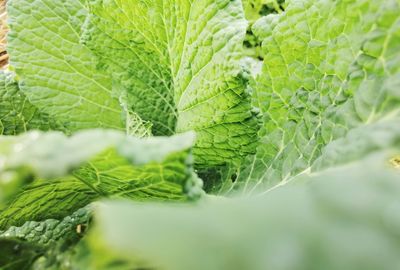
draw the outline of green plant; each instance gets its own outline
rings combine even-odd
[[[7,9],[9,18],[8,51],[10,55],[10,68],[0,74],[0,269],[263,269],[396,269],[399,264],[399,171],[395,169],[400,145],[400,1],[350,1],[296,0],[286,1],[194,0],[69,0],[9,0]]]

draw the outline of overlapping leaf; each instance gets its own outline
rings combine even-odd
[[[399,82],[400,72],[400,4],[397,0],[385,1],[334,1],[304,0],[302,1],[289,1],[285,13],[262,18],[252,28],[263,41],[264,62],[263,73],[257,79],[258,84],[254,101],[264,115],[265,123],[261,133],[263,143],[256,154],[239,173],[237,182],[251,190],[256,186],[266,185],[262,189],[290,179],[298,174],[309,170],[315,160],[331,147],[324,150],[326,145],[345,136],[351,130],[357,128],[353,135],[349,135],[347,145],[356,144],[358,139],[368,142],[368,132],[372,132],[383,145],[386,138],[383,133],[379,136],[378,128],[386,129],[399,122],[400,94]],[[358,149],[359,153],[364,152],[363,147],[368,147],[367,142]],[[398,131],[391,130],[394,137],[398,136]],[[367,139],[361,139],[366,134]],[[339,140],[336,145],[343,142]]]
[[[180,1],[95,0],[90,2],[90,12],[94,14],[86,25],[86,32],[82,39],[99,57],[108,70],[114,77],[114,87],[127,96],[127,103],[143,120],[153,122],[153,134],[168,134],[190,130],[195,130],[198,135],[195,149],[196,163],[200,165],[220,165],[241,158],[254,151],[256,142],[257,122],[253,115],[248,96],[249,92],[246,76],[240,65],[242,55],[242,44],[246,27],[241,2],[228,0],[216,1],[201,0],[191,1],[184,0]]]
[[[15,75],[10,72],[0,71],[0,134],[9,135],[15,135],[32,129],[49,130],[66,130],[60,123],[58,123],[48,115],[39,111],[35,106],[31,104],[25,95],[21,92],[15,79]]]
[[[58,219],[65,217],[76,210],[101,197],[123,197],[135,200],[184,200],[188,197],[198,196],[201,189],[201,181],[197,178],[192,169],[191,148],[195,137],[190,133],[178,135],[170,138],[159,138],[139,139],[127,136],[122,133],[115,131],[94,130],[81,132],[69,138],[58,132],[46,133],[33,132],[18,136],[0,138],[0,181],[11,176],[17,179],[23,177],[34,178],[34,182],[16,195],[14,199],[0,214],[0,229],[4,230],[11,226],[20,226],[27,221],[40,221],[53,218]]]
[[[110,76],[96,68],[95,56],[84,46],[80,44],[81,27],[87,16],[87,11],[84,6],[85,0],[60,1],[44,0],[12,0],[8,2],[9,24],[11,31],[8,36],[8,50],[11,56],[10,63],[17,73],[21,90],[33,105],[43,112],[49,114],[55,119],[63,123],[72,131],[85,128],[93,128],[102,127],[120,129],[124,128],[122,110],[117,97],[113,98]]]
[[[11,270],[31,269],[33,264],[39,264],[38,260],[41,261],[50,256],[49,262],[45,260],[49,265],[45,265],[38,267],[33,267],[35,269],[49,269],[50,265],[55,265],[58,260],[59,253],[66,247],[76,244],[81,238],[85,230],[88,228],[91,214],[91,206],[82,208],[70,215],[59,220],[53,219],[45,220],[40,222],[30,221],[19,227],[12,226],[5,231],[0,231],[0,250],[1,254],[6,255],[0,258],[0,269]]]
[[[40,222],[30,221],[27,222],[20,227],[11,226],[11,227],[4,231],[0,231],[0,239],[17,239],[32,243],[42,247],[44,249],[56,244],[60,240],[66,241],[77,240],[83,232],[84,228],[89,222],[91,212],[90,207],[85,207],[78,210],[70,215],[65,217],[60,220],[52,219],[45,220]]]
[[[264,196],[242,199],[228,199],[214,198],[197,205],[147,205],[124,202],[110,202],[101,207],[98,216],[101,232],[94,237],[103,236],[109,248],[127,257],[131,255],[139,255],[146,259],[155,267],[174,270],[186,269],[233,270],[247,269],[258,270],[272,269],[277,270],[293,269],[306,270],[320,269],[335,270],[347,269],[358,270],[395,269],[400,262],[398,255],[400,248],[399,221],[400,193],[399,170],[384,168],[387,156],[374,155],[361,162],[350,164],[344,167],[331,169],[315,175],[298,179],[297,184],[275,189]]]

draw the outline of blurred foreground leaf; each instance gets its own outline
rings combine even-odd
[[[241,270],[245,269],[258,270],[321,270],[341,270],[345,269],[358,270],[391,270],[400,268],[400,177],[400,173],[387,165],[387,156],[375,155],[361,162],[329,170],[311,176],[300,176],[290,184],[273,190],[263,196],[249,198],[205,200],[198,205],[135,204],[130,202],[106,202],[100,209],[97,216],[100,230],[94,237],[104,236],[109,248],[126,256],[139,255],[151,262],[158,269],[185,270]]]

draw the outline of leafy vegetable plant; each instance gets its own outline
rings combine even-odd
[[[7,4],[8,24],[7,49],[10,59],[9,67],[0,71],[0,269],[107,269],[230,270],[395,269],[399,267],[400,233],[400,88],[400,1],[255,0],[9,0]]]

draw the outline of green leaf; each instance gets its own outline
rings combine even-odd
[[[88,225],[91,212],[90,207],[86,207],[78,210],[69,216],[67,216],[59,220],[54,219],[50,219],[39,222],[31,221],[26,222],[20,227],[12,226],[5,231],[0,231],[0,240],[7,239],[17,239],[40,246],[44,249],[54,247],[54,245],[60,241],[77,241],[82,236],[84,227]]]
[[[85,236],[75,246],[67,251],[57,256],[57,262],[49,256],[42,258],[35,263],[35,269],[57,270],[66,268],[69,269],[84,269],[107,270],[156,270],[155,268],[151,268],[148,263],[144,262],[138,258],[137,260],[130,256],[126,258],[120,256],[119,252],[111,250],[109,248],[101,238],[98,238]],[[90,227],[89,235],[95,233],[92,229],[94,227]]]
[[[323,150],[321,154],[313,164],[311,171],[317,171],[322,170],[327,168],[352,162],[361,159],[371,153],[392,148],[400,150],[400,125],[398,125],[400,117],[392,119],[385,119],[385,121],[381,121],[373,124],[363,126],[350,130],[347,135],[328,144]]]
[[[116,149],[119,154],[131,161],[132,164],[141,165],[152,162],[161,162],[173,153],[182,151],[188,155],[189,150],[194,142],[194,134],[190,132],[169,137],[158,137],[141,139],[126,135],[122,132],[111,130],[94,129],[92,130],[80,131],[69,137],[59,132],[42,132],[34,131],[17,136],[0,136],[0,157],[1,163],[0,172],[7,170],[17,169],[23,166],[27,166],[40,176],[48,178],[56,176],[63,176],[70,170],[77,167],[97,155],[109,149]]]
[[[256,134],[258,127],[250,105],[248,81],[239,61],[243,56],[242,46],[247,24],[244,18],[241,2],[237,0],[208,1],[210,0],[183,1],[93,0],[89,1],[91,14],[89,22],[85,26],[86,31],[81,40],[99,57],[102,64],[114,77],[114,88],[126,97],[128,106],[143,120],[153,122],[153,134],[170,134],[194,129],[198,135],[194,152],[198,166],[219,165],[238,160],[250,153],[254,152],[257,141]]]
[[[399,231],[400,225],[399,204],[400,189],[399,172],[392,169],[383,168],[382,164],[387,159],[380,156],[370,156],[363,161],[343,167],[332,169],[310,176],[304,176],[293,184],[275,189],[264,196],[231,199],[211,198],[196,205],[137,204],[125,202],[107,202],[99,208],[97,219],[100,232],[91,236],[96,239],[103,238],[110,249],[124,256],[132,256],[139,255],[160,269],[239,270],[243,269],[262,270],[268,269],[281,270],[288,269],[311,270],[317,269],[336,270],[349,269],[358,270],[395,269],[399,265],[400,239]]]
[[[71,137],[67,137],[61,133],[53,132],[49,133],[31,132],[23,135],[10,137],[4,136],[0,138],[0,179],[10,173],[17,177],[32,177],[35,181],[22,191],[17,193],[14,198],[0,214],[0,229],[4,230],[11,226],[20,226],[27,221],[42,221],[48,219],[61,219],[76,210],[101,197],[120,197],[143,201],[148,200],[184,200],[197,197],[201,194],[201,181],[193,171],[192,164],[191,148],[194,141],[194,133],[187,133],[174,136],[143,139],[127,136],[121,132],[108,130],[90,130],[77,133]]]
[[[59,123],[58,123],[48,115],[39,111],[35,106],[31,104],[25,95],[21,92],[15,79],[15,75],[13,73],[5,71],[0,71],[0,134],[9,135],[14,135],[34,129],[47,130],[62,130],[65,128]]]
[[[50,219],[61,219],[72,214],[76,210],[85,206],[95,200],[100,198],[100,195],[95,192],[86,185],[74,177],[62,177],[64,178],[54,179],[50,181],[40,181],[38,180],[19,191],[0,213],[0,230],[6,230],[12,226],[21,226],[27,221],[38,222]]]
[[[20,88],[32,104],[44,113],[48,114],[53,118],[64,123],[70,131],[87,128],[103,127],[119,129],[123,129],[122,116],[122,109],[117,99],[113,97],[110,76],[96,68],[96,59],[89,49],[79,43],[82,26],[88,14],[84,6],[84,0],[61,1],[43,0],[10,0],[8,4],[9,24],[11,30],[8,36],[8,51],[10,55],[10,64],[17,74]]]
[[[5,242],[15,243],[15,246],[6,245],[0,247],[2,254],[6,252],[13,253],[20,258],[10,256],[0,260],[0,269],[12,269],[21,270],[23,265],[27,269],[72,269],[66,264],[63,265],[59,264],[67,255],[72,252],[81,239],[88,228],[91,217],[92,209],[92,205],[80,209],[69,216],[64,217],[59,220],[53,219],[45,220],[40,222],[28,221],[20,227],[13,226],[4,231],[0,231],[0,243]],[[6,268],[11,266],[14,268]],[[32,262],[35,265],[31,266]]]
[[[17,239],[0,239],[0,270],[29,270],[36,259],[42,255],[44,251],[38,246],[34,244],[21,241]]]
[[[386,137],[374,129],[397,124],[400,118],[400,97],[399,92],[400,62],[400,4],[397,0],[381,1],[336,1],[303,0],[289,2],[284,13],[265,17],[258,20],[252,30],[263,40],[264,65],[262,74],[259,76],[254,98],[255,106],[259,107],[264,116],[264,126],[261,131],[262,145],[258,148],[256,156],[248,161],[238,173],[237,182],[248,191],[258,188],[265,189],[283,181],[288,181],[295,175],[317,169],[313,162],[334,146],[328,146],[331,142],[335,145],[341,144],[344,137],[348,134],[346,145],[358,145],[360,149],[351,148],[347,151],[354,151],[353,157],[357,156],[356,152],[363,153],[371,150],[368,143],[360,144],[369,140],[369,132],[384,145]],[[398,130],[392,130],[393,134],[398,134]],[[348,133],[357,128],[352,135]],[[399,135],[391,135],[394,139]]]

